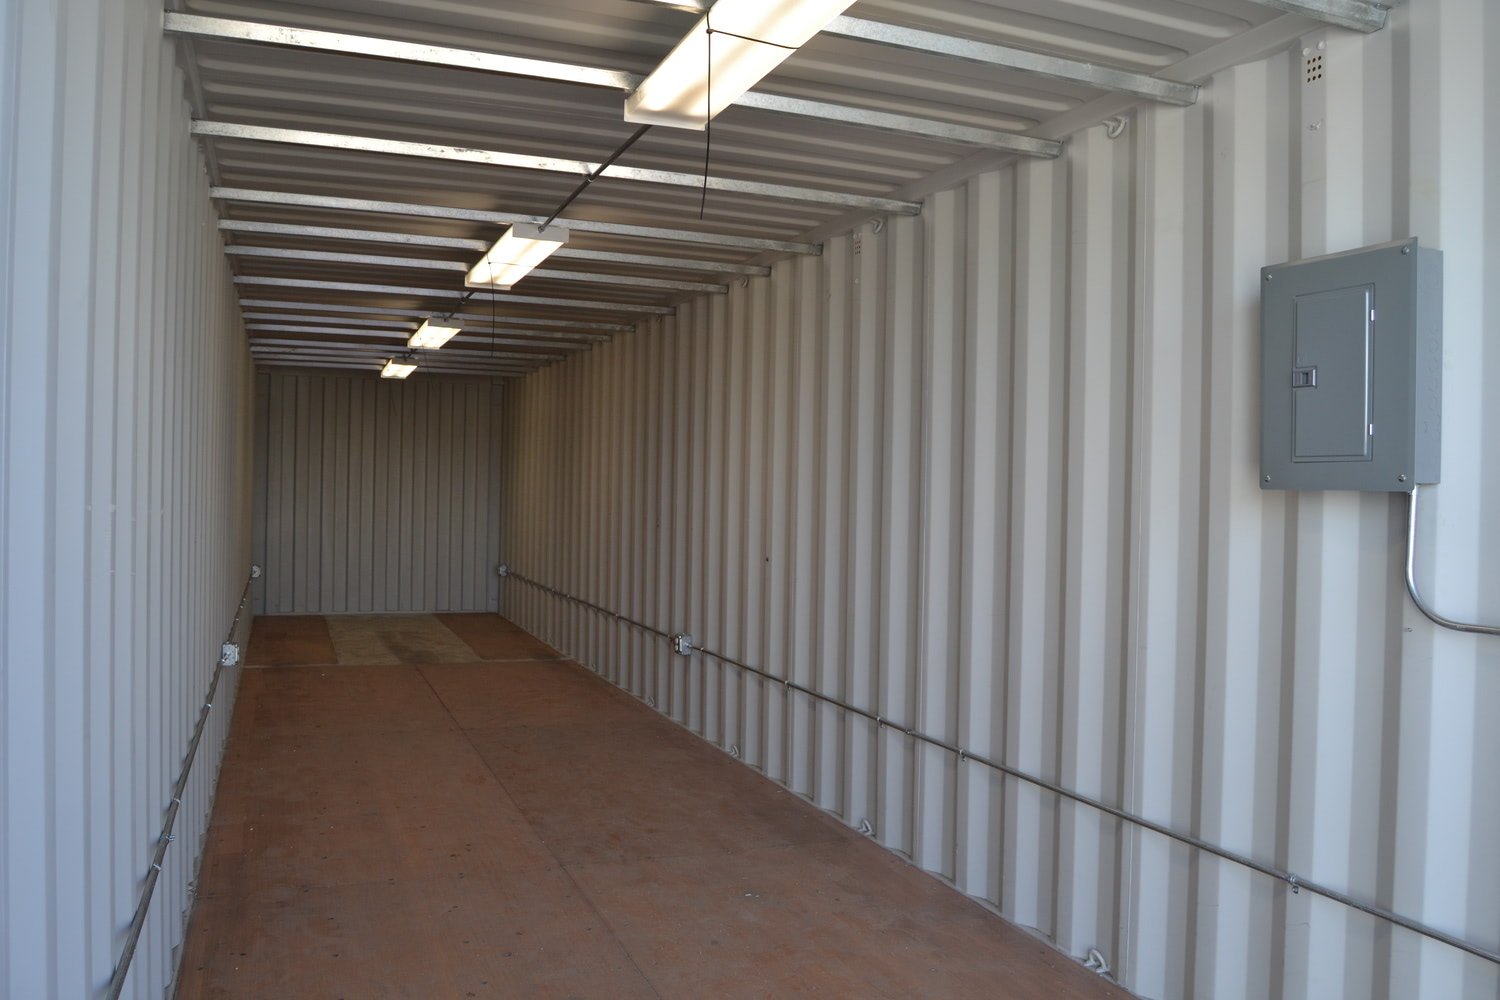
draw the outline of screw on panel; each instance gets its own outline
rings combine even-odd
[[[1268,484],[1272,481],[1272,477],[1269,475],[1265,475],[1263,478],[1263,482],[1268,483]]]
[[[1410,246],[1403,246],[1401,249],[1401,255],[1409,255],[1411,250]]]
[[[1403,474],[1397,476],[1399,482],[1406,482],[1408,479],[1407,475]]]

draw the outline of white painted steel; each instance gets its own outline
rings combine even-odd
[[[1371,35],[1315,29],[1292,51],[1217,74],[1193,108],[1143,107],[1117,140],[1095,127],[1076,135],[1062,160],[1008,165],[931,196],[922,214],[830,238],[822,259],[780,260],[769,279],[755,279],[518,382],[507,397],[503,558],[519,573],[768,671],[1495,950],[1500,947],[1500,728],[1500,645],[1438,629],[1407,601],[1403,583],[1404,496],[1261,493],[1257,481],[1259,266],[1414,234],[1445,252],[1444,483],[1423,496],[1424,579],[1447,614],[1485,620],[1500,610],[1499,533],[1499,358],[1485,331],[1500,281],[1500,108],[1495,103],[1500,17],[1482,0],[1425,0],[1393,9],[1388,29]],[[1125,985],[1145,996],[1285,999],[1436,997],[1492,1000],[1500,990],[1500,967],[1113,819],[708,659],[673,657],[666,643],[516,583],[502,592],[504,613],[792,788],[1078,956],[1099,947]],[[1323,77],[1307,82],[1301,47],[1324,54]]]
[[[0,995],[18,999],[98,996],[117,961],[194,726],[249,570],[251,369],[209,196],[209,177],[188,129],[183,77],[160,33],[161,5],[153,0],[28,0],[0,5],[0,334]],[[239,671],[223,677],[123,995],[160,1000],[173,978]]]
[[[263,373],[257,376],[255,553],[265,572],[257,612],[274,614],[463,611],[493,610],[496,602],[499,522],[498,406],[502,391],[488,379],[443,377],[419,372],[401,383],[370,377],[379,366],[364,376]]]

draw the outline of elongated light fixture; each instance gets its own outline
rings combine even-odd
[[[461,331],[462,327],[448,323],[439,323],[429,319],[424,321],[408,342],[408,346],[413,349],[436,349],[440,348]]]
[[[409,361],[392,358],[388,360],[381,372],[381,378],[390,379],[405,379],[416,370],[417,365]]]
[[[715,117],[852,5],[853,0],[719,0],[645,80],[625,100],[625,121],[701,130]]]
[[[506,291],[568,241],[568,230],[556,225],[548,226],[545,230],[534,224],[516,223],[499,239],[466,276],[467,287],[499,288]]]

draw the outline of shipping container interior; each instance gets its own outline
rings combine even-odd
[[[1491,0],[870,0],[773,4],[731,0],[8,0],[0,20],[0,997],[935,995],[939,996],[1498,1000],[1500,985],[1500,726],[1500,538],[1500,5]],[[510,235],[546,256],[518,278],[481,282]],[[641,110],[677,78],[688,112]],[[411,346],[426,324],[460,331],[441,347]],[[736,58],[771,68],[737,88]],[[815,18],[800,37],[774,14]]]

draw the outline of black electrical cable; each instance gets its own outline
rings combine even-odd
[[[540,229],[546,230],[568,206],[588,188],[607,168],[612,165],[642,137],[653,127],[650,123],[639,128],[605,160],[592,170],[547,219],[541,224]]]
[[[706,15],[706,56],[705,79],[706,84],[705,109],[705,144],[703,178],[700,206],[699,221],[703,220],[705,216],[710,174],[710,163],[712,143],[712,52],[714,31]]]

